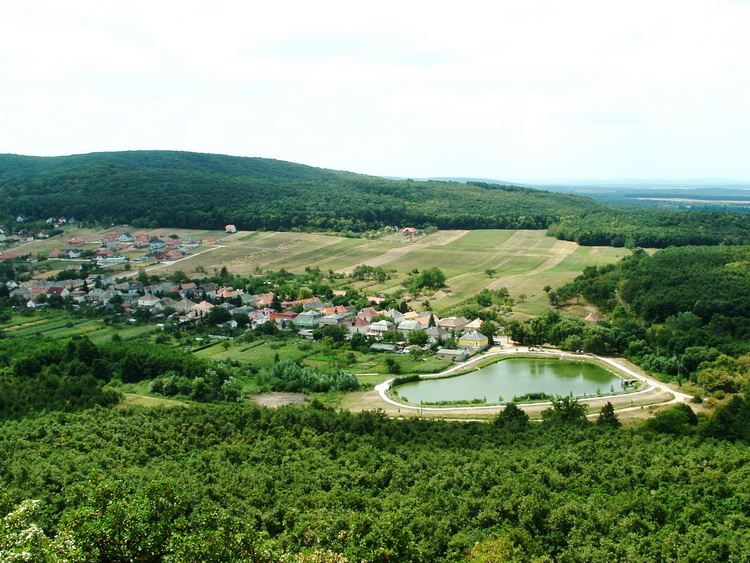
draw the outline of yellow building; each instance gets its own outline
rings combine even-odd
[[[474,351],[478,351],[486,348],[489,344],[489,338],[475,330],[471,330],[466,332],[458,338],[458,346],[461,348],[465,348]]]

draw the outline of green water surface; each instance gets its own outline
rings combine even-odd
[[[427,379],[393,387],[398,395],[412,403],[434,403],[485,399],[487,403],[510,402],[514,397],[541,392],[554,396],[566,396],[571,394],[578,397],[621,391],[621,378],[602,367],[591,363],[550,358],[507,358],[469,373],[449,378]]]

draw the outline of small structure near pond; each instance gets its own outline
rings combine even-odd
[[[467,360],[470,356],[469,350],[465,349],[454,350],[452,349],[442,349],[438,351],[436,356],[438,360],[450,360],[454,362],[459,362]]]

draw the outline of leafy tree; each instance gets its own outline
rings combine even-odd
[[[621,426],[621,423],[615,412],[614,407],[611,402],[608,401],[602,409],[597,419],[596,424],[599,426],[618,428]]]
[[[446,279],[445,275],[437,266],[412,275],[405,283],[406,287],[413,293],[417,293],[422,289],[431,289],[436,290],[444,287]]]
[[[560,345],[563,350],[576,351],[583,350],[584,346],[583,339],[578,335],[571,335],[564,340]]]
[[[701,436],[706,437],[750,443],[750,402],[745,397],[738,395],[734,395],[725,403],[718,406],[707,422],[700,430]]]
[[[205,318],[206,323],[212,326],[215,326],[232,320],[232,315],[230,311],[226,308],[221,306],[214,306],[208,313]]]
[[[393,358],[387,357],[385,360],[385,364],[389,374],[397,374],[401,373],[401,367],[399,363]]]
[[[424,346],[428,343],[429,338],[425,330],[418,329],[409,332],[408,339],[410,345],[420,346]]]
[[[500,411],[494,421],[494,424],[498,427],[513,432],[519,432],[527,429],[529,425],[529,416],[513,402],[510,402]]]
[[[490,307],[493,302],[492,297],[489,291],[485,289],[475,296],[475,299],[480,306],[485,307]]]
[[[659,412],[651,418],[646,420],[642,426],[645,430],[667,434],[672,434],[685,435],[694,433],[698,422],[697,417],[692,409],[687,404],[681,403],[673,407]]]
[[[494,344],[494,336],[496,336],[498,332],[498,328],[495,324],[490,321],[485,321],[480,325],[479,332],[488,337],[490,346]]]
[[[327,325],[319,329],[315,329],[314,334],[316,340],[328,338],[334,343],[338,344],[346,342],[349,336],[348,329],[343,325]]]
[[[528,336],[528,332],[525,325],[516,320],[511,320],[506,328],[506,332],[509,338],[514,342],[523,344],[527,342]]]
[[[545,423],[557,425],[588,425],[588,421],[586,417],[587,410],[587,406],[571,396],[566,396],[562,397],[558,397],[552,400],[552,406],[542,412],[542,418]]]
[[[258,374],[258,383],[261,389],[273,391],[302,392],[306,393],[319,392],[326,392],[331,390],[348,391],[358,389],[360,385],[355,376],[342,371],[333,373],[322,373],[310,367],[302,366],[288,360],[281,360],[273,364],[272,368]]]
[[[244,328],[248,327],[250,323],[250,319],[246,313],[231,313],[231,320],[234,320],[239,328]]]
[[[727,393],[733,393],[737,391],[739,386],[733,375],[725,369],[717,367],[711,367],[699,371],[697,375],[697,381],[707,392],[712,393],[719,391]]]
[[[12,511],[5,516],[0,524],[0,559],[7,562],[18,561],[84,562],[88,560],[87,554],[73,541],[71,536],[67,531],[53,537],[47,536],[38,523],[43,517],[41,500],[25,500]]]

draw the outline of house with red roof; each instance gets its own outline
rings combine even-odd
[[[197,316],[205,316],[215,306],[207,301],[202,301],[191,308],[191,313]]]
[[[70,291],[67,288],[63,287],[54,286],[47,289],[45,293],[49,296],[58,296],[64,299],[70,295]]]
[[[352,321],[348,322],[348,329],[350,333],[359,332],[357,333],[365,334],[369,331],[370,327],[370,321],[358,316]]]
[[[372,320],[372,319],[378,316],[382,315],[382,312],[376,310],[370,307],[368,307],[361,310],[357,315],[357,317],[362,319],[368,322],[368,325]]]
[[[241,295],[245,292],[241,289],[235,290],[231,288],[223,287],[216,292],[216,298],[229,299],[242,296]]]

